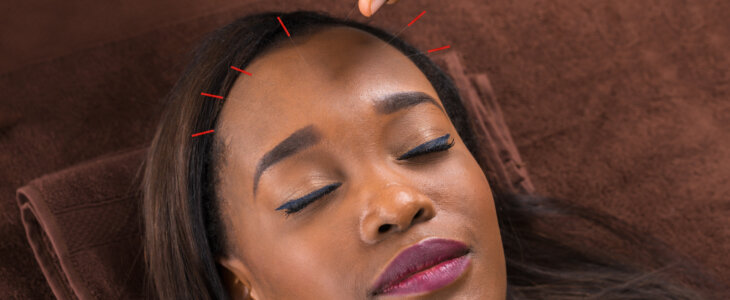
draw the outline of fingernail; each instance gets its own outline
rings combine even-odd
[[[371,3],[371,15],[375,13],[385,2],[387,0],[373,0]]]

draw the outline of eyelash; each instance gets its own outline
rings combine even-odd
[[[447,150],[453,146],[456,140],[453,140],[449,143],[446,142],[449,140],[450,134],[445,135],[440,137],[420,145],[397,158],[399,160],[403,160],[411,158],[416,156],[434,152],[444,151]]]
[[[286,210],[285,212],[287,216],[290,214],[297,212],[316,200],[328,194],[337,188],[343,183],[334,183],[336,184],[331,184],[319,189],[312,192],[298,199],[289,201],[275,209],[277,210]]]
[[[278,210],[285,210],[286,216],[297,212],[304,208],[313,202],[337,189],[342,183],[334,183],[326,186],[297,199],[289,201],[275,209]],[[420,145],[397,158],[399,160],[405,160],[417,156],[435,152],[445,151],[449,149],[455,144],[455,140],[453,140],[449,143],[445,142],[449,140],[450,134],[446,134],[446,135]]]

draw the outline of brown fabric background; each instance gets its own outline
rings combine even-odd
[[[139,183],[133,180],[140,168],[148,147],[144,146],[106,155],[36,179],[18,190],[18,199],[22,221],[36,260],[55,296],[60,299],[143,299],[144,268],[141,241],[142,224],[139,212],[140,195],[138,191]]]
[[[432,1],[406,0],[377,14],[370,22],[396,33],[423,9],[428,13],[400,36],[424,50],[449,44],[463,54],[467,73],[486,72],[531,178],[539,193],[571,199],[617,214],[624,220],[676,246],[679,251],[697,259],[706,270],[727,283],[730,277],[730,165],[730,25],[730,2],[719,0],[695,1],[518,1]],[[336,16],[346,16],[353,6],[351,1],[288,1],[130,1],[117,3],[77,0],[68,2],[49,1],[1,2],[0,14],[0,128],[0,298],[51,298],[51,293],[26,241],[15,198],[15,190],[34,178],[117,150],[144,145],[150,140],[160,108],[160,100],[179,74],[188,52],[202,34],[245,14],[265,10],[302,8],[327,11]],[[714,291],[719,298],[730,295],[727,289]],[[354,19],[365,19],[352,12]]]

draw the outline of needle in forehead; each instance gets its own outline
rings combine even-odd
[[[289,32],[283,21],[280,17],[276,17],[279,23],[284,30],[288,38],[295,50],[298,54],[302,60],[308,67],[311,70],[311,66],[304,57],[299,50],[297,45],[294,43],[290,33]]]

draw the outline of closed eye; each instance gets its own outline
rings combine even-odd
[[[416,156],[434,152],[443,151],[447,150],[453,146],[455,142],[455,140],[448,142],[450,134],[445,135],[440,137],[433,140],[420,145],[397,158],[399,160],[403,160],[411,158]]]
[[[297,212],[316,200],[322,197],[338,188],[342,183],[334,183],[314,191],[300,198],[288,201],[275,210],[285,210],[287,215]]]
[[[343,183],[334,183],[316,190],[300,198],[288,201],[275,210],[284,210],[287,216],[301,210],[313,202],[337,189]],[[454,145],[455,140],[449,142],[450,134],[445,135],[420,145],[407,152],[399,157],[398,160],[403,160],[430,153],[448,150],[450,148]]]

